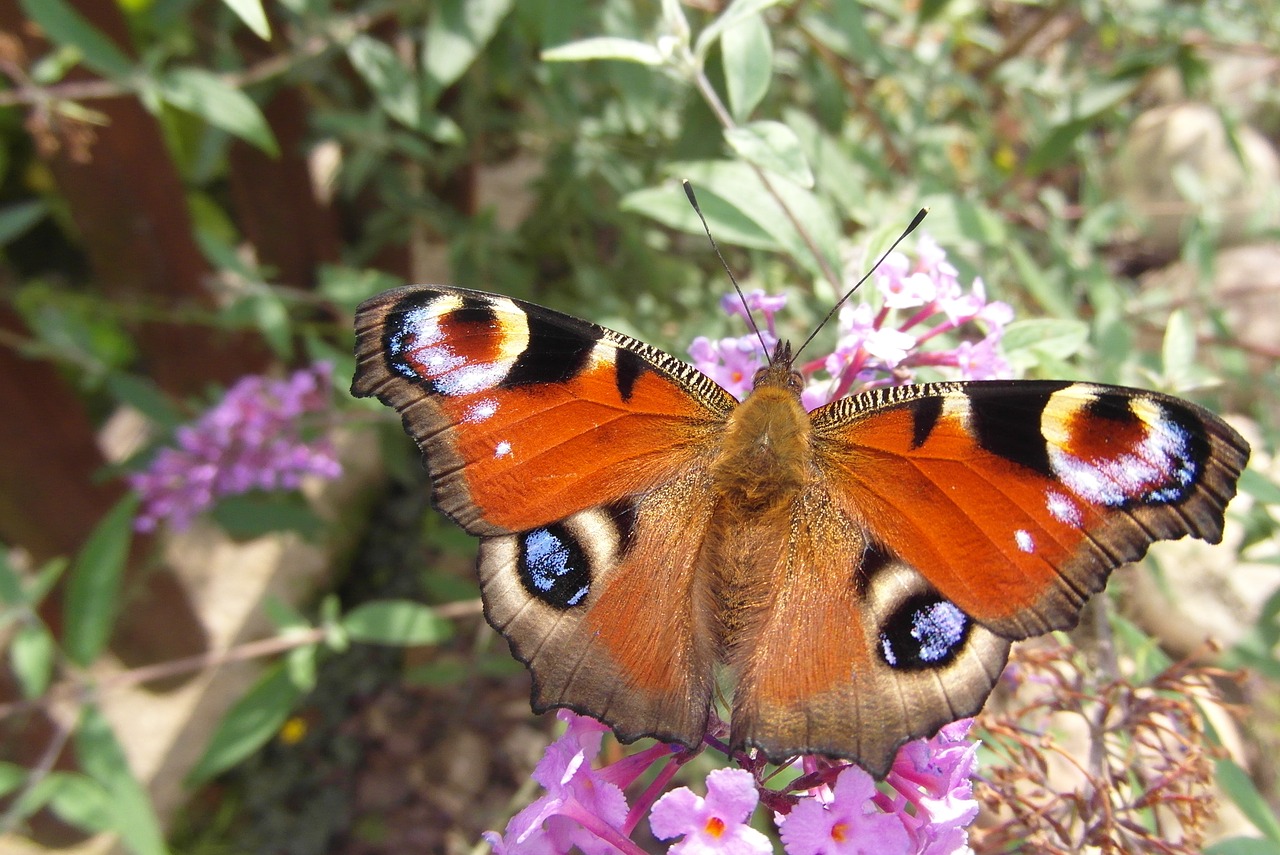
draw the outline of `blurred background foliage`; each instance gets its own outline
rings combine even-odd
[[[802,337],[831,304],[848,268],[858,274],[923,205],[932,210],[923,228],[946,248],[965,282],[980,274],[990,295],[1017,307],[1004,346],[1023,373],[1161,387],[1247,419],[1256,450],[1239,548],[1273,570],[1275,484],[1266,473],[1280,412],[1280,279],[1276,277],[1280,27],[1273,3],[1016,2],[694,2],[547,0],[377,0],[0,0],[0,400],[7,402],[0,426],[0,536],[15,549],[0,575],[5,651],[1,832],[64,843],[81,831],[115,830],[132,852],[164,851],[162,824],[176,824],[180,851],[386,851],[388,830],[330,800],[361,754],[347,739],[353,697],[390,692],[360,664],[373,656],[394,679],[450,690],[491,678],[499,696],[524,704],[522,675],[490,637],[447,641],[453,624],[413,603],[470,600],[467,539],[425,512],[417,464],[394,419],[347,398],[353,309],[362,298],[403,282],[439,281],[537,300],[683,354],[689,338],[739,333],[717,307],[727,282],[677,184],[691,178],[729,264],[747,287],[792,291],[788,333]],[[126,762],[92,666],[108,657],[127,673],[190,656],[209,669],[208,636],[159,535],[129,535],[134,508],[119,475],[140,466],[234,379],[328,360],[345,431],[384,450],[395,502],[372,501],[400,527],[356,550],[365,517],[321,520],[296,496],[220,506],[214,519],[235,538],[296,532],[357,567],[356,582],[318,582],[293,606],[267,604],[282,643],[246,654],[293,651],[235,698],[190,784],[237,767],[249,771],[188,807],[200,821],[173,820],[183,789],[158,813]],[[1261,702],[1248,734],[1254,777],[1229,775],[1230,794],[1274,848],[1279,708]],[[1246,633],[1226,654],[1260,680],[1243,702],[1268,697],[1279,677],[1276,575],[1266,577]],[[455,849],[480,827],[500,827],[521,774],[513,767],[486,798],[414,816],[435,830],[414,845]],[[317,776],[312,810],[281,811],[284,769]],[[453,644],[406,662],[352,641],[415,647]],[[120,412],[138,415],[142,440],[111,442]],[[288,752],[307,738],[305,723],[329,741],[313,755]],[[439,766],[423,773],[444,789]]]

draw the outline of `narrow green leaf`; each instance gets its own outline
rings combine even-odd
[[[778,252],[783,249],[780,244],[737,207],[715,195],[698,188],[698,200],[708,224],[718,241],[746,247]],[[639,213],[669,227],[690,233],[699,233],[702,224],[682,193],[668,185],[630,192],[619,201],[621,210]]]
[[[1268,504],[1280,504],[1280,485],[1255,469],[1250,468],[1245,470],[1239,481],[1241,491],[1249,494],[1259,501]]]
[[[0,543],[0,604],[15,606],[28,602],[28,595],[17,572],[9,560],[9,549]]]
[[[131,494],[120,501],[96,527],[76,558],[71,570],[64,605],[65,634],[64,643],[67,655],[80,666],[88,666],[97,658],[107,643],[117,611],[119,590],[132,536],[132,522],[137,510],[138,498]]]
[[[514,0],[445,0],[436,4],[436,9],[428,24],[423,45],[423,64],[427,85],[427,104],[434,104],[441,92],[460,78],[472,64],[497,31],[499,26],[514,6]]]
[[[363,34],[356,34],[347,45],[347,55],[353,66],[374,94],[383,110],[394,119],[408,127],[416,129],[419,125],[421,114],[420,94],[416,77],[411,69],[384,42]]]
[[[0,246],[6,245],[21,235],[45,217],[48,212],[48,205],[41,199],[27,201],[11,204],[0,208]]]
[[[616,37],[595,37],[568,43],[544,50],[540,55],[543,60],[549,62],[569,62],[595,60],[621,60],[651,66],[661,65],[664,61],[662,54],[652,45],[634,40]]]
[[[172,69],[161,77],[159,92],[162,98],[171,105],[200,117],[211,125],[247,142],[274,157],[279,155],[278,144],[264,116],[251,98],[219,76],[204,69],[189,67]]]
[[[695,44],[695,54],[700,57],[705,57],[711,46],[728,29],[733,27],[751,17],[759,15],[763,10],[778,4],[781,0],[735,0],[723,13],[709,24],[699,35]]]
[[[1204,855],[1277,855],[1277,842],[1261,838],[1242,837],[1238,836],[1221,840],[1205,848]]]
[[[183,414],[156,384],[151,378],[117,371],[108,374],[105,383],[106,389],[113,399],[120,403],[133,407],[153,423],[165,427],[175,427],[185,420]]]
[[[745,122],[767,93],[773,74],[773,47],[769,30],[762,15],[753,15],[726,29],[721,41],[721,52],[730,111],[738,122]]]
[[[17,790],[25,782],[28,773],[27,769],[15,763],[7,761],[0,761],[0,797],[4,797]]]
[[[809,188],[813,187],[814,179],[799,139],[791,129],[781,123],[773,121],[760,121],[725,130],[724,134],[726,141],[737,154],[750,163],[784,177],[801,187]]]
[[[745,163],[724,161],[695,161],[673,164],[670,171],[692,180],[701,198],[705,191],[736,207],[782,246],[783,250],[817,278],[826,281],[825,272],[807,243],[803,240],[791,218],[786,215],[774,193],[784,201],[791,213],[802,226],[829,268],[840,270],[839,247],[841,233],[830,208],[809,190],[779,176],[771,176],[772,193],[767,190],[754,170]],[[694,233],[702,231],[699,225]]]
[[[1002,347],[1008,355],[1023,349],[1038,351],[1060,360],[1069,358],[1079,352],[1088,340],[1089,325],[1082,321],[1070,319],[1036,318],[1014,321],[1006,327],[1001,340]]]
[[[1194,324],[1188,313],[1181,309],[1177,309],[1169,316],[1162,344],[1162,369],[1164,378],[1172,384],[1175,388],[1179,386],[1179,379],[1189,377],[1193,372],[1197,345]]]
[[[210,512],[211,517],[233,538],[243,541],[277,531],[295,531],[308,540],[315,540],[323,534],[324,524],[302,495],[296,492],[277,492],[269,493],[255,492],[220,499]]]
[[[49,560],[26,585],[26,601],[33,607],[41,603],[71,564],[64,556]]]
[[[341,624],[353,640],[368,643],[405,646],[435,644],[447,639],[452,635],[452,625],[424,605],[409,600],[382,600],[359,605],[342,618]]]
[[[224,5],[231,9],[251,31],[261,39],[267,42],[271,37],[270,25],[260,0],[223,0]]]
[[[21,686],[24,697],[35,698],[42,694],[48,686],[53,670],[55,646],[52,636],[43,624],[34,619],[19,626],[10,643],[10,664]]]
[[[1258,791],[1249,775],[1237,764],[1229,758],[1221,758],[1216,761],[1217,783],[1248,819],[1274,846],[1280,843],[1280,822],[1264,798]]]
[[[19,0],[25,16],[38,25],[52,44],[75,49],[81,56],[85,66],[106,77],[127,84],[136,67],[134,61],[113,41],[98,30],[65,0]]]
[[[43,784],[48,787],[47,800],[48,807],[62,820],[92,834],[112,830],[115,826],[114,806],[111,794],[102,784],[85,775],[69,772],[52,772]]]
[[[203,755],[187,778],[188,785],[193,786],[206,781],[249,756],[276,734],[303,693],[290,677],[286,664],[282,661],[272,666],[244,696],[233,706],[220,723]]]
[[[138,855],[166,855],[166,846],[148,794],[131,772],[126,757],[109,724],[96,707],[86,706],[83,711],[75,739],[77,760],[84,771],[105,790],[110,800],[111,827],[120,837],[125,846]]]

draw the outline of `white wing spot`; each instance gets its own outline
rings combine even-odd
[[[471,404],[466,410],[463,416],[462,422],[472,424],[484,421],[492,417],[496,412],[498,408],[498,402],[494,399],[490,398],[486,398]]]
[[[494,458],[499,459],[512,455],[512,447],[510,442],[503,440],[496,444]]]
[[[1022,552],[1030,554],[1035,552],[1035,547],[1033,539],[1030,533],[1023,529],[1019,529],[1014,532],[1014,537],[1018,547]]]
[[[1046,492],[1046,508],[1054,519],[1078,529],[1082,526],[1082,520],[1079,508],[1070,498],[1061,493],[1051,490]]]

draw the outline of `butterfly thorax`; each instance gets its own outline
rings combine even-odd
[[[789,504],[810,480],[811,460],[810,420],[801,403],[798,379],[786,361],[776,361],[756,374],[754,389],[729,418],[721,447],[711,469],[715,487],[730,507],[743,512],[753,513]]]

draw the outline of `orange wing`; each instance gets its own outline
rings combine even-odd
[[[709,526],[712,504],[706,469],[736,401],[704,375],[656,349],[585,321],[497,295],[444,287],[409,287],[388,292],[363,303],[357,314],[355,396],[374,395],[396,408],[426,456],[437,506],[470,532],[481,537],[479,572],[487,618],[532,672],[534,708],[568,707],[607,721],[624,741],[648,734],[696,746],[706,728],[716,650],[694,565]]]
[[[735,402],[730,395],[695,369],[639,341],[547,308],[481,292],[433,286],[394,289],[363,303],[357,311],[356,373],[351,394],[376,397],[400,411],[407,429],[425,453],[437,506],[473,535],[500,535],[541,526],[585,509],[644,492],[678,475],[714,442]]]
[[[945,597],[982,625],[1012,640],[1074,625],[1085,599],[1102,588],[1111,569],[1142,556],[1153,541],[1192,535],[1215,543],[1221,540],[1225,509],[1250,452],[1244,440],[1222,420],[1194,404],[1154,392],[1090,384],[1059,382],[941,383],[891,388],[832,403],[812,414],[816,456],[837,505],[868,532],[872,541],[915,568]]]

